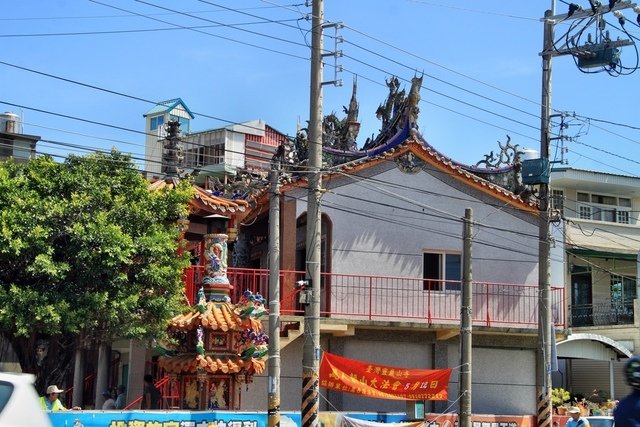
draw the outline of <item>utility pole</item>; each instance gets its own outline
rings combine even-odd
[[[461,350],[459,392],[460,397],[459,424],[460,427],[471,427],[472,403],[472,260],[472,220],[473,212],[471,208],[466,208],[465,213],[463,235],[463,270],[461,312]]]
[[[319,395],[320,324],[320,297],[321,221],[320,204],[321,182],[320,169],[322,165],[321,151],[322,147],[322,81],[323,71],[322,62],[324,13],[323,0],[313,0],[312,15],[312,37],[310,87],[309,159],[307,224],[306,231],[306,274],[307,286],[311,286],[311,302],[305,306],[304,338],[302,368],[302,396],[301,409],[302,427],[316,427],[318,423]]]
[[[269,336],[268,387],[268,427],[280,427],[280,421],[280,206],[279,173],[281,159],[274,157],[271,164],[270,179],[269,243],[269,324],[268,328]]]
[[[549,265],[550,261],[548,195],[548,182],[540,184],[539,195],[539,247],[538,314],[538,339],[536,365],[537,427],[552,427],[551,380],[550,362],[551,348],[551,317]],[[541,133],[540,153],[544,167],[548,169],[550,132],[551,78],[551,61],[553,49],[554,23],[551,18],[554,14],[555,0],[551,1],[551,10],[545,11],[543,48],[542,57]],[[550,171],[545,171],[548,177]]]
[[[551,358],[554,329],[550,293],[550,268],[549,195],[548,179],[550,172],[549,152],[551,137],[551,103],[552,57],[570,55],[578,58],[578,67],[612,66],[614,56],[607,56],[619,47],[634,44],[629,40],[609,40],[600,43],[584,45],[577,49],[567,44],[557,48],[554,43],[554,26],[556,22],[580,19],[589,19],[595,16],[599,20],[604,13],[611,12],[618,16],[616,11],[637,6],[629,1],[615,1],[606,6],[596,1],[590,1],[591,9],[585,10],[574,4],[569,5],[569,13],[555,16],[555,0],[551,0],[551,9],[546,11],[543,19],[544,25],[542,60],[541,127],[540,142],[540,152],[545,179],[540,179],[539,194],[539,241],[538,352],[536,360],[537,404],[537,427],[552,427],[551,382]],[[579,59],[583,59],[582,66]]]

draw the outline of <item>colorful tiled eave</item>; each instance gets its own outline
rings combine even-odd
[[[246,200],[231,200],[215,196],[198,186],[194,185],[195,193],[195,199],[201,202],[205,205],[216,209],[223,212],[229,212],[233,213],[240,212],[244,212],[248,208],[249,204]]]
[[[248,202],[244,200],[231,200],[215,196],[211,194],[197,185],[193,185],[194,191],[194,197],[190,201],[190,209],[192,212],[199,211],[226,213],[236,213],[246,211],[249,206]],[[169,189],[175,188],[177,181],[173,179],[167,180],[160,180],[150,183],[148,187],[150,191],[158,191],[166,188]]]
[[[242,372],[250,375],[263,373],[266,365],[265,359],[252,357],[242,358],[236,354],[213,354],[188,354],[172,356],[163,356],[158,359],[158,365],[170,374],[179,374],[192,373],[198,371],[205,371],[212,374],[234,374]],[[173,317],[169,323],[169,329],[176,331],[192,331],[201,326],[207,330],[227,332],[232,331],[239,332],[249,328],[255,330],[260,331],[262,327],[260,321],[252,317],[241,317],[229,302],[208,301],[202,313],[197,306],[191,307],[188,312]]]
[[[178,374],[193,373],[199,370],[203,370],[212,374],[234,374],[244,372],[251,375],[255,374],[259,374],[263,372],[266,364],[264,360],[253,358],[246,360],[241,359],[239,356],[232,356],[226,355],[222,356],[210,355],[183,355],[171,357],[162,357],[158,359],[159,366],[164,369],[167,374]]]
[[[247,327],[261,328],[260,322],[256,319],[250,318],[242,319],[233,309],[229,303],[219,303],[210,301],[207,304],[203,313],[201,313],[194,306],[189,312],[178,315],[171,319],[169,323],[169,327],[174,330],[185,331],[195,330],[199,325],[206,329],[213,330],[219,330],[224,332],[231,331],[240,331]],[[254,325],[255,321],[259,325]]]

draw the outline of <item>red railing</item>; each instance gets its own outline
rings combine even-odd
[[[169,376],[165,376],[155,381],[154,384],[159,390],[164,391],[167,387],[170,381]],[[122,410],[130,410],[135,408],[139,408],[140,405],[144,396],[141,395],[126,405]],[[165,393],[162,394],[163,398],[161,400],[159,409],[166,409],[165,398]],[[169,397],[174,397],[173,395]]]
[[[324,317],[389,321],[408,321],[433,324],[459,323],[461,306],[460,282],[451,281],[427,280],[419,278],[322,273],[321,292],[321,313]],[[479,282],[472,282],[473,303],[472,312],[474,325],[505,327],[537,328],[538,310],[538,285]],[[235,302],[246,289],[268,298],[269,271],[264,269],[228,268],[227,275],[234,288],[231,297]],[[296,287],[296,282],[304,279],[304,271],[280,271],[281,314],[301,315],[305,312],[303,306],[297,302],[300,289]],[[552,319],[556,326],[565,326],[564,288],[551,288]],[[187,297],[193,302],[197,286],[202,276],[201,267],[194,266],[186,276],[192,278],[192,282],[186,284]]]
[[[96,373],[91,373],[86,375],[83,381],[83,393],[82,391],[83,401],[81,406],[94,406],[95,400]],[[111,389],[116,387],[117,383],[118,368],[120,361],[119,357],[112,360],[111,363],[109,385],[108,387]],[[74,388],[75,387],[71,386],[65,389],[64,398],[64,403],[66,407],[71,408],[73,400]]]
[[[96,374],[92,373],[83,378],[83,398],[82,407],[87,404],[92,405],[94,404],[94,398]],[[72,386],[64,390],[64,405],[68,408],[72,407],[74,387]]]

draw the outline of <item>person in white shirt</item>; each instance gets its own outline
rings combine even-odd
[[[589,421],[585,418],[581,417],[581,410],[576,406],[574,406],[569,409],[570,418],[565,425],[565,427],[590,427]]]
[[[103,404],[102,409],[105,410],[111,410],[115,409],[115,400],[111,392],[107,390],[105,390],[102,394],[102,396],[106,398],[105,402]]]

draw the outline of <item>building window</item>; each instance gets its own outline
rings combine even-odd
[[[612,274],[611,277],[611,304],[613,313],[619,317],[629,316],[633,317],[633,303],[636,296],[636,287],[635,278]]]
[[[436,290],[440,291],[447,290],[461,290],[461,265],[462,258],[460,254],[444,253],[431,253],[425,252],[423,255],[423,290]]]
[[[157,116],[155,117],[151,117],[150,122],[150,130],[155,130],[159,127],[163,125],[164,121],[164,116]]]
[[[225,161],[225,148],[224,144],[214,144],[216,145],[200,146],[196,146],[193,148],[186,149],[186,167],[200,167],[210,165],[223,164]]]
[[[170,120],[174,121],[178,121],[180,124],[180,132],[183,134],[189,133],[190,129],[190,120],[187,118],[171,115]]]
[[[591,219],[591,207],[589,206],[579,206],[579,218],[582,219]]]
[[[629,224],[630,220],[629,213],[629,211],[618,211],[617,214],[617,220],[616,222],[624,224]]]
[[[581,219],[586,219],[598,221],[626,224],[631,224],[631,212],[632,206],[631,199],[627,198],[598,194],[594,194],[577,192],[578,208],[578,217]]]

